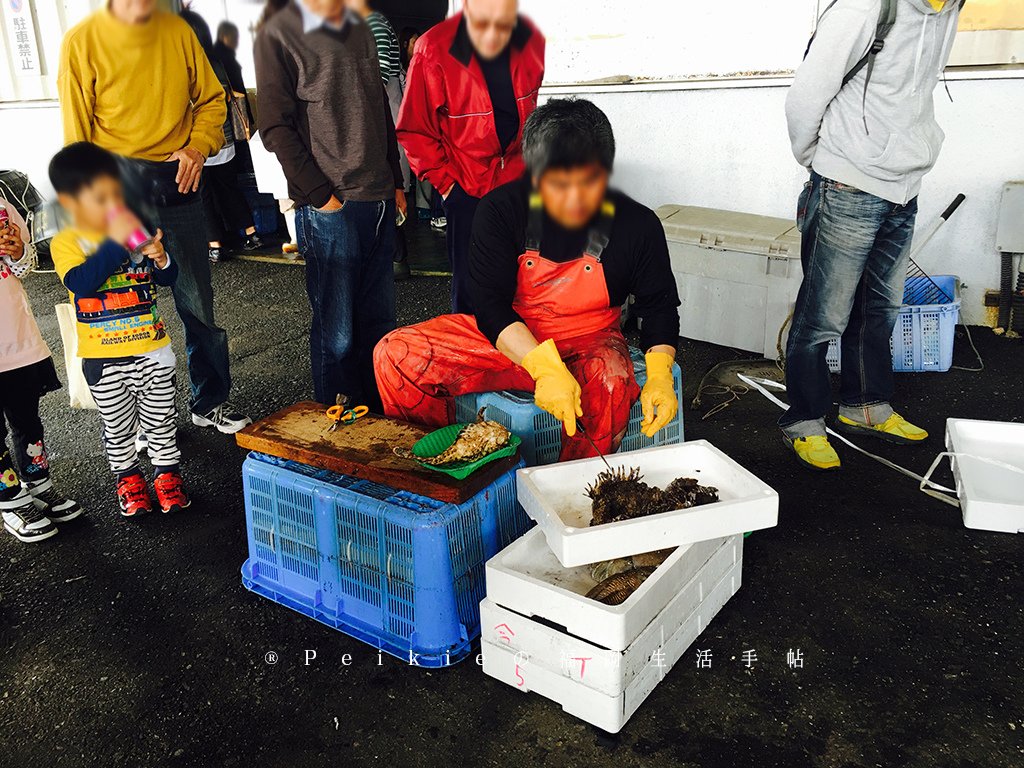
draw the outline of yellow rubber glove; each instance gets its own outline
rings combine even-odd
[[[564,424],[567,435],[572,438],[576,432],[576,418],[582,416],[581,399],[581,388],[562,360],[553,339],[549,339],[524,356],[521,364],[536,382],[535,397],[535,404],[552,415]]]
[[[642,390],[640,398],[643,413],[642,432],[647,438],[653,438],[657,432],[669,424],[678,411],[678,402],[673,382],[672,367],[674,360],[672,355],[662,352],[652,352],[645,355],[647,380]]]

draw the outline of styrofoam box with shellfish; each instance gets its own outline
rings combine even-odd
[[[742,584],[742,536],[727,538],[684,586],[625,649],[616,651],[601,647],[535,618],[528,618],[498,605],[490,597],[481,602],[483,672],[526,693],[531,691],[560,704],[567,713],[610,732],[618,732]],[[658,577],[657,571],[648,580]]]
[[[520,503],[545,533],[548,544],[561,564],[569,567],[618,558],[771,527],[777,524],[778,494],[746,469],[706,441],[700,440],[609,456],[608,460],[614,468],[639,468],[648,484],[663,488],[678,477],[694,477],[701,483],[718,489],[720,502],[591,527],[591,501],[584,492],[605,467],[601,458],[586,459],[518,470],[517,491]]]
[[[679,591],[680,586],[688,583],[725,543],[726,539],[716,539],[678,547],[661,565],[625,602],[619,605],[608,605],[584,597],[594,584],[588,565],[563,568],[550,549],[541,528],[534,528],[490,559],[486,565],[486,595],[490,602],[524,616],[558,624],[573,636],[613,651],[621,651],[628,647]],[[501,643],[501,637],[492,631],[492,639]],[[483,626],[483,636],[487,639],[489,627]]]

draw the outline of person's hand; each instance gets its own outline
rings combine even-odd
[[[110,238],[123,246],[127,247],[127,243],[131,235],[138,229],[143,228],[140,221],[129,209],[125,208],[112,215],[109,220],[108,229],[108,233]]]
[[[408,213],[406,196],[404,190],[400,189],[396,189],[395,196],[396,208],[401,213],[402,217],[406,217]]]
[[[678,402],[673,382],[672,367],[674,360],[672,355],[662,352],[650,352],[645,355],[647,374],[647,380],[642,390],[640,398],[643,415],[641,430],[646,437],[652,438],[674,418],[678,410]]]
[[[198,191],[203,166],[206,159],[197,149],[186,147],[175,152],[169,157],[168,162],[178,161],[179,165],[175,180],[178,185],[178,189],[181,194]]]
[[[581,397],[581,388],[562,360],[553,339],[548,339],[523,357],[521,364],[536,382],[535,395],[535,404],[563,423],[568,436],[573,437],[576,432],[576,419],[582,416]]]
[[[8,221],[7,227],[2,231],[0,231],[0,254],[7,256],[16,261],[20,260],[24,254],[24,243],[22,239],[19,227],[12,221]]]
[[[327,203],[322,207],[315,209],[322,212],[328,212],[337,210],[343,207],[344,204],[340,201],[332,194]]]
[[[168,263],[168,257],[165,249],[162,243],[162,230],[158,229],[151,242],[150,242],[141,249],[141,253],[146,257],[152,260],[158,269],[165,269]]]

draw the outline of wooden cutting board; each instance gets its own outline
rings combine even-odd
[[[361,478],[443,501],[457,503],[466,501],[517,464],[518,455],[492,462],[461,481],[422,467],[416,462],[398,457],[392,452],[395,447],[409,448],[430,430],[410,423],[369,415],[329,433],[330,421],[326,418],[324,406],[313,402],[301,402],[256,422],[236,434],[237,444],[246,449]]]

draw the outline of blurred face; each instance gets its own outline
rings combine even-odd
[[[343,15],[345,7],[345,0],[301,0],[308,9],[321,18],[334,22],[340,20]]]
[[[60,194],[58,200],[71,216],[76,226],[80,228],[100,232],[106,231],[108,221],[111,215],[124,208],[124,200],[120,180],[105,176],[100,176],[89,185],[82,188],[76,195]]]
[[[518,4],[516,0],[467,0],[464,4],[464,13],[467,23],[468,35],[477,54],[485,60],[493,59],[503,52],[509,43],[517,22],[517,10]]]
[[[605,197],[609,179],[609,172],[597,162],[585,166],[563,169],[557,168],[547,170],[534,181],[548,215],[561,226],[570,229],[580,229],[588,225],[598,212]]]
[[[157,4],[156,0],[110,0],[109,8],[112,14],[123,22],[131,24],[140,24],[146,22],[153,14]]]
[[[237,50],[239,43],[239,37],[238,33],[231,32],[233,33],[228,33],[223,36],[223,41],[229,48]]]

